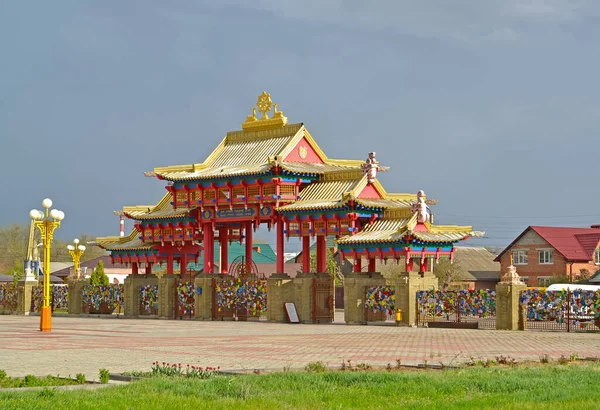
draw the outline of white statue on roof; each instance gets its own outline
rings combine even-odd
[[[370,152],[365,162],[362,166],[363,175],[367,175],[368,181],[370,183],[374,183],[376,176],[378,168],[378,163],[375,157],[376,152]]]
[[[412,213],[417,213],[417,222],[420,223],[430,222],[430,213],[425,198],[425,194],[423,190],[419,190],[417,194],[417,201],[410,204],[410,209]]]

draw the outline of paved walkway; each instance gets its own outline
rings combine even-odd
[[[59,374],[63,376],[84,372],[89,379],[97,379],[99,368],[107,368],[112,372],[132,370],[149,370],[153,361],[220,367],[224,369],[266,369],[301,368],[312,361],[323,361],[335,367],[345,361],[384,366],[399,359],[405,364],[456,364],[475,359],[494,359],[500,355],[509,356],[517,360],[539,360],[540,356],[546,354],[555,359],[577,353],[579,357],[600,357],[600,334],[544,332],[520,332],[446,329],[402,328],[387,326],[365,326],[278,324],[265,322],[225,322],[169,321],[152,319],[92,318],[53,317],[53,329],[51,333],[39,333],[39,316],[0,316],[0,368],[12,376]]]

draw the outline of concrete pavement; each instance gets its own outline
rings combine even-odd
[[[310,362],[323,361],[334,367],[345,361],[385,366],[388,362],[395,366],[397,359],[412,365],[423,363],[453,365],[466,362],[472,357],[477,360],[494,359],[500,355],[512,357],[518,361],[529,360],[538,361],[540,356],[546,354],[555,359],[575,353],[580,357],[600,357],[600,334],[525,331],[519,332],[479,330],[404,328],[388,326],[309,325],[260,322],[228,322],[172,321],[149,319],[54,317],[52,333],[39,332],[39,316],[0,316],[0,368],[12,376],[59,374],[63,376],[85,373],[88,379],[97,379],[99,368],[106,368],[113,372],[132,370],[149,370],[153,361],[220,367],[230,370],[301,368]]]

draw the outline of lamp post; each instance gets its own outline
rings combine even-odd
[[[74,275],[76,280],[80,280],[80,260],[84,253],[87,248],[83,245],[79,245],[80,240],[76,238],[74,241],[74,245],[68,245],[67,248],[73,260],[74,264]]]
[[[50,291],[50,250],[54,232],[60,225],[60,221],[64,219],[64,212],[55,209],[49,210],[52,206],[52,201],[47,198],[42,201],[42,204],[45,209],[45,213],[35,209],[31,210],[29,214],[35,225],[40,231],[44,249],[44,264],[43,273],[44,277],[43,292],[43,301],[40,318],[40,331],[45,332],[50,332],[52,327],[50,302],[51,298]]]

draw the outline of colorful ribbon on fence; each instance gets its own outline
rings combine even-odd
[[[492,317],[496,315],[496,294],[494,290],[488,289],[472,290],[474,289],[464,289],[455,291],[427,290],[417,292],[417,302],[419,314],[431,317],[433,316],[444,317],[449,321],[450,316],[458,313],[462,316],[467,317],[475,317],[479,318]]]
[[[596,312],[600,312],[600,292],[595,291],[573,290],[569,295],[567,290],[553,291],[546,291],[535,288],[522,291],[520,298],[520,304],[526,307],[527,311],[527,319],[533,321],[555,321],[559,323],[564,323],[568,316],[571,317],[573,324],[579,324],[582,319],[589,320],[594,318]]]
[[[257,312],[265,312],[267,309],[267,288],[266,281],[259,280],[257,281],[243,281],[240,279],[224,279],[216,282],[216,304],[219,309],[246,309],[247,313],[257,314]]]
[[[153,309],[157,309],[158,301],[158,285],[141,285],[140,288],[140,292],[139,296],[140,302],[140,308],[146,312],[151,313]]]
[[[178,306],[180,313],[184,315],[195,315],[195,292],[196,288],[193,283],[185,282],[179,282],[177,286]]]
[[[51,285],[52,302],[51,302],[54,310],[59,309],[68,309],[68,285]],[[39,312],[43,304],[43,286],[33,286],[32,289],[31,308],[31,312]]]
[[[13,284],[8,283],[0,284],[0,310],[5,310],[16,311],[18,304],[18,293],[17,286]]]
[[[112,312],[116,312],[117,309],[122,310],[124,289],[124,285],[118,284],[111,284],[109,285],[87,285],[83,288],[82,299],[82,304],[90,309],[98,311],[102,303],[106,303],[108,307]]]
[[[390,315],[392,315],[395,309],[395,293],[393,287],[383,286],[367,287],[365,298],[365,302],[364,307],[374,312],[385,312]]]

